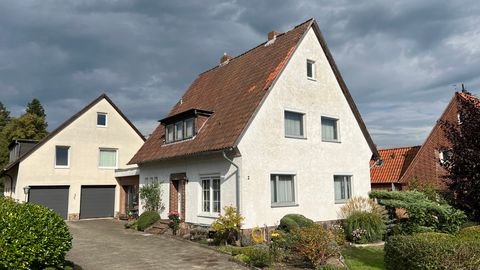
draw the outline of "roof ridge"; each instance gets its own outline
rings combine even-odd
[[[421,145],[416,145],[412,146],[407,146],[397,147],[385,148],[377,149],[380,151],[393,150],[398,149],[413,148],[417,147],[421,147]]]

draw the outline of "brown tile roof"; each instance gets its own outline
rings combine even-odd
[[[266,97],[273,84],[284,68],[308,29],[312,26],[317,35],[345,95],[375,156],[377,151],[350,95],[341,77],[315,21],[311,19],[285,33],[277,35],[276,40],[267,46],[263,43],[252,49],[236,57],[230,59],[228,64],[217,66],[199,75],[168,115],[168,117],[196,108],[213,112],[194,139],[172,144],[164,144],[165,134],[164,126],[159,125],[132,159],[129,164],[141,163],[158,160],[228,149],[236,146],[254,116],[256,111]]]
[[[370,171],[371,177],[371,183],[397,183],[410,165],[420,148],[420,146],[413,146],[411,147],[404,147],[384,149],[379,149],[379,154],[384,163],[379,167],[373,166]],[[373,161],[371,161],[371,166],[373,165]]]

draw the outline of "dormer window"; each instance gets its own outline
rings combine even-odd
[[[165,143],[170,143],[177,142],[194,138],[198,131],[197,127],[200,128],[206,120],[212,113],[208,111],[197,109],[190,109],[190,110],[182,112],[178,114],[165,118],[159,121],[165,126]]]
[[[169,143],[173,142],[174,140],[174,125],[172,124],[167,126],[166,127],[166,142]]]

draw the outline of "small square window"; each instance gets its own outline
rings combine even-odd
[[[69,154],[70,146],[56,146],[55,159],[55,166],[57,167],[64,168],[68,168],[69,166]]]
[[[285,131],[285,136],[287,137],[291,137],[304,138],[304,114],[302,113],[293,112],[289,111],[285,111],[284,113]]]
[[[333,142],[338,142],[339,140],[338,127],[338,119],[327,117],[321,117],[322,140],[322,141]]]
[[[450,150],[446,149],[443,149],[439,150],[439,160],[440,164],[444,164],[450,160],[452,156],[452,152]]]
[[[311,60],[307,60],[307,78],[310,79],[314,80],[316,79],[315,72],[315,62]]]
[[[102,127],[106,127],[107,125],[107,114],[105,113],[97,113],[97,126]]]

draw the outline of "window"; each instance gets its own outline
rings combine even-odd
[[[189,138],[193,137],[194,131],[194,119],[192,118],[185,120],[185,138]]]
[[[99,152],[99,167],[102,168],[116,168],[117,166],[117,149],[107,149],[101,148]]]
[[[463,124],[464,120],[464,117],[462,113],[460,112],[458,113],[457,114],[457,122],[459,125]]]
[[[167,143],[184,140],[184,139],[188,139],[194,137],[195,133],[194,122],[194,118],[189,118],[187,119],[175,122],[174,124],[170,124],[166,126],[166,130],[165,141]]]
[[[338,130],[338,119],[326,117],[322,117],[321,119],[322,135],[322,140],[325,141],[337,142],[339,141]]]
[[[452,155],[452,152],[450,150],[444,149],[440,149],[439,152],[439,162],[442,164],[444,164],[449,161]]]
[[[310,79],[315,80],[315,62],[311,60],[307,60],[307,78]]]
[[[344,202],[351,197],[351,176],[339,175],[335,175],[334,178],[334,187],[335,199],[335,203],[342,203]]]
[[[182,121],[175,123],[175,139],[176,141],[183,140],[183,125],[184,125],[183,121]]]
[[[214,176],[212,177],[201,177],[202,193],[202,212],[207,213],[220,213],[220,176]]]
[[[283,174],[271,174],[271,201],[272,205],[291,205],[295,204],[296,200],[295,195],[295,182],[294,184],[295,175]]]
[[[167,126],[166,127],[166,142],[169,143],[174,141],[174,125],[172,124]]]
[[[55,159],[55,166],[57,167],[64,168],[68,168],[69,166],[69,154],[70,146],[56,146]]]
[[[291,137],[304,138],[304,114],[302,113],[293,112],[289,111],[285,111],[284,113],[285,125],[285,136],[287,137]]]
[[[105,113],[97,113],[97,126],[102,127],[106,127],[107,125],[107,114]]]

